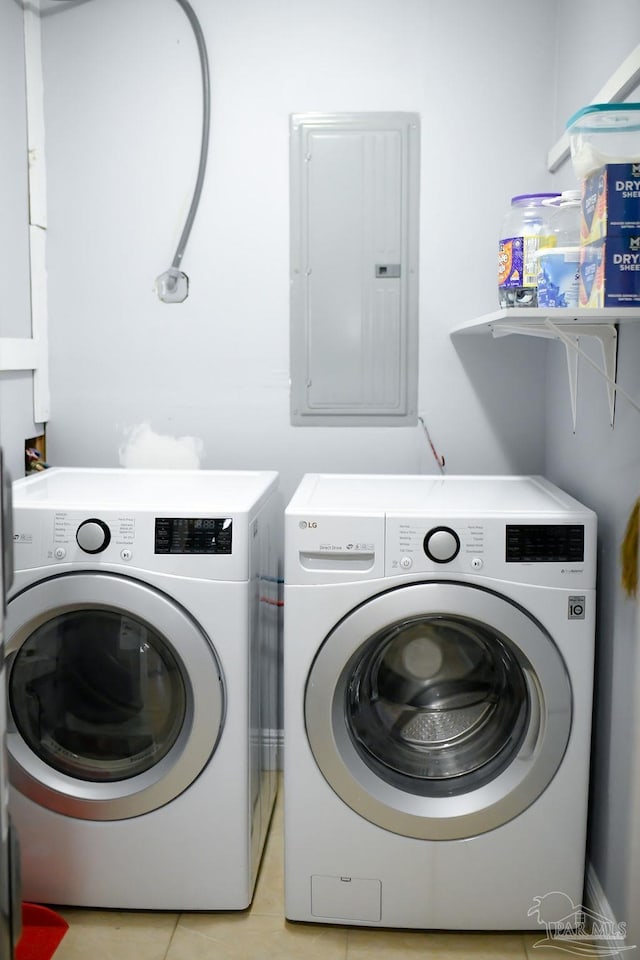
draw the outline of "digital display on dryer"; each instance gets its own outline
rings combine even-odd
[[[194,555],[230,555],[232,551],[232,520],[228,518],[155,518],[155,554]]]
[[[584,562],[584,526],[580,524],[506,525],[506,562]]]

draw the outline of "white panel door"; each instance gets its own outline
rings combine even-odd
[[[296,115],[292,119],[292,293],[291,340],[292,420],[293,424],[342,425],[416,424],[417,409],[417,294],[419,119],[415,114]]]

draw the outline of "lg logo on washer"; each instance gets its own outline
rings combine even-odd
[[[300,520],[299,525],[300,529],[317,529],[318,525],[317,521],[310,521]]]

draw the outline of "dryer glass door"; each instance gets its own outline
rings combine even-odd
[[[484,833],[512,819],[534,802],[551,781],[565,753],[571,729],[572,692],[564,660],[550,635],[518,606],[499,594],[467,584],[434,581],[395,588],[368,600],[345,617],[326,638],[313,663],[305,691],[306,732],[318,766],[336,793],[353,809],[376,824],[403,835],[427,839],[457,839]]]
[[[133,578],[107,573],[68,573],[38,582],[10,599],[7,621],[7,651],[10,724],[7,739],[12,783],[36,802],[60,813],[91,820],[109,820],[136,816],[168,803],[192,783],[212,757],[221,734],[224,717],[223,673],[210,639],[182,607],[161,591]]]
[[[66,610],[36,627],[17,652],[11,668],[10,703],[15,726],[32,751],[55,770],[83,780],[103,782],[116,781],[141,774],[159,762],[174,745],[186,717],[187,689],[175,656],[159,632],[129,613],[91,608]]]

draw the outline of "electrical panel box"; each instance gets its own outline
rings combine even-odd
[[[408,426],[417,424],[418,342],[418,270],[420,125],[417,113],[300,114],[291,116],[291,422],[295,425],[324,426]]]

